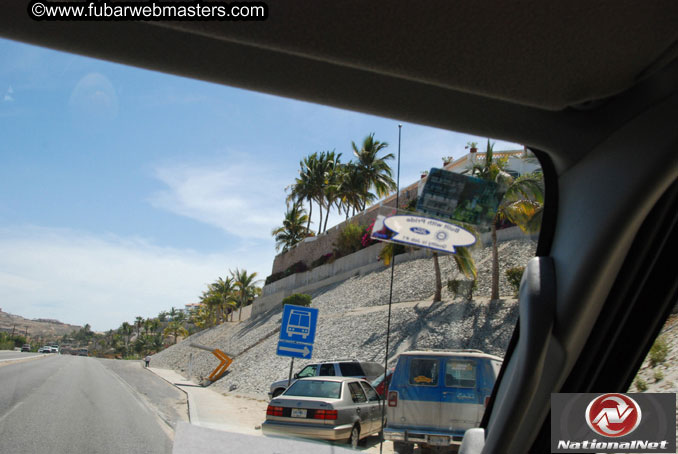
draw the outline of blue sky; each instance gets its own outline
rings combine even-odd
[[[311,152],[334,149],[349,161],[352,141],[360,142],[369,133],[390,144],[389,151],[397,153],[398,121],[153,72],[0,39],[0,187],[0,309],[29,318],[53,318],[76,324],[90,323],[95,331],[114,328],[136,316],[151,317],[164,310],[196,301],[208,283],[238,267],[257,272],[262,279],[270,273],[275,251],[270,231],[281,222],[285,208],[285,189],[297,174],[300,159]],[[403,127],[401,184],[416,182],[420,171],[440,165],[442,156],[462,156],[466,142],[482,138],[404,123]],[[515,145],[498,142],[495,149],[516,149]]]

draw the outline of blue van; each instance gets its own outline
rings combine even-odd
[[[441,447],[452,447],[461,443],[465,431],[470,428],[478,427],[480,423],[502,363],[501,358],[475,350],[456,350],[452,351],[414,351],[401,354],[392,377],[387,399],[386,426],[383,431],[385,439],[394,441],[394,451],[399,454],[412,453],[415,443],[424,448]]]

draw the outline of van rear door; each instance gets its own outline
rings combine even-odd
[[[398,378],[392,382],[399,395],[397,407],[389,407],[389,418],[388,425],[406,428],[410,430],[423,429],[434,429],[439,426],[440,402],[440,359],[433,356],[413,356],[401,355],[396,371]]]
[[[444,360],[443,391],[442,390],[439,418],[441,426],[453,431],[463,433],[470,428],[477,427],[482,418],[484,407],[483,396],[479,389],[482,385],[482,369],[477,358],[467,357],[449,357]]]

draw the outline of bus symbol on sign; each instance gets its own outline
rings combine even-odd
[[[311,316],[310,312],[291,309],[289,317],[286,332],[287,336],[290,337],[294,335],[300,335],[304,340],[309,336],[311,325]]]

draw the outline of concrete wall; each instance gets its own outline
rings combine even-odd
[[[250,318],[252,314],[253,306],[254,306],[252,303],[251,305],[243,307],[242,310],[241,316],[241,320],[245,320]],[[234,315],[234,320],[238,320],[238,311],[236,311]]]
[[[502,229],[497,231],[497,242],[499,243],[512,240],[523,239],[528,239],[537,240],[539,236],[539,233],[531,234],[525,234],[518,226]],[[481,234],[481,241],[483,245],[491,245],[491,232],[486,232]]]
[[[264,286],[262,290],[262,296],[255,300],[253,304],[244,310],[251,307],[251,316],[255,317],[281,304],[283,298],[293,293],[308,293],[333,283],[342,281],[359,274],[366,274],[384,267],[383,263],[378,260],[378,255],[384,243],[378,243],[348,256],[339,259],[332,263],[323,265],[306,272],[294,274]],[[526,235],[517,226],[497,231],[498,242],[530,238],[534,240],[538,239],[538,234]],[[417,251],[396,256],[396,263],[401,263],[407,261],[430,256],[430,251],[422,249]],[[486,246],[491,244],[490,232],[481,235],[481,243]]]
[[[347,256],[341,258],[330,264],[323,265],[307,272],[294,274],[264,287],[262,291],[262,296],[256,299],[252,306],[252,317],[255,317],[276,307],[280,307],[283,299],[293,293],[311,293],[318,289],[350,278],[354,276],[384,269],[383,262],[376,260],[383,244],[379,243]],[[430,256],[430,251],[423,249],[414,252],[398,255],[394,258],[396,263],[402,263],[407,261]]]

